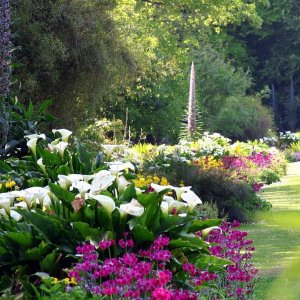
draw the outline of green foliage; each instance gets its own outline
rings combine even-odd
[[[273,125],[273,120],[271,112],[261,104],[259,98],[242,96],[240,97],[231,97],[226,99],[224,106],[220,110],[218,115],[214,118],[212,126],[214,131],[217,131],[233,140],[240,140],[245,141],[249,139],[252,140],[262,138],[268,134]]]
[[[22,157],[28,153],[28,149],[26,145],[26,140],[23,135],[36,134],[38,130],[42,129],[44,126],[48,125],[56,119],[46,111],[53,101],[47,100],[38,105],[34,106],[31,101],[28,106],[26,106],[19,102],[17,98],[7,103],[5,107],[5,111],[2,116],[6,113],[6,118],[1,118],[2,136],[2,141],[0,141],[0,158],[4,159],[11,156],[18,157]]]
[[[79,126],[79,122],[95,113],[95,108],[100,105],[108,110],[109,103],[104,102],[108,91],[112,93],[119,86],[126,82],[132,71],[132,63],[130,55],[118,37],[118,33],[109,14],[116,5],[115,1],[82,1],[78,0],[68,1],[41,1],[37,3],[29,0],[22,0],[14,3],[14,20],[13,25],[14,45],[20,49],[15,52],[15,60],[18,66],[15,70],[15,76],[21,84],[21,92],[22,98],[41,99],[54,98],[53,112],[60,117],[60,122],[70,128]]]

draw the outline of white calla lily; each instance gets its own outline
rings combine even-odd
[[[109,175],[99,177],[97,176],[91,183],[91,188],[90,192],[93,193],[100,192],[104,190],[111,185],[115,181],[116,177],[113,175],[109,174]]]
[[[126,213],[130,215],[137,216],[137,217],[142,215],[144,212],[144,208],[136,199],[132,199],[130,203],[120,205],[120,209],[124,211]]]
[[[61,136],[61,140],[64,142],[68,142],[69,137],[72,135],[72,131],[70,131],[66,129],[54,129],[51,131],[55,134],[57,131]]]
[[[169,185],[165,186],[163,186],[153,183],[150,184],[151,188],[153,188],[155,192],[159,193],[160,192],[167,189],[173,189],[173,187]]]
[[[110,197],[103,195],[98,195],[88,194],[88,197],[93,199],[100,203],[109,215],[111,215],[111,214],[115,209],[116,208],[114,200]]]
[[[91,189],[91,185],[88,183],[84,181],[79,181],[72,183],[72,184],[70,188],[71,192],[75,187],[78,190],[82,198],[83,196],[83,199],[87,191],[89,191]]]
[[[162,201],[160,206],[163,213],[167,214],[169,211],[169,206],[167,201]]]
[[[168,203],[169,211],[170,212],[172,212],[172,209],[176,209],[176,212],[180,211],[183,207],[187,206],[187,204],[183,202],[174,200],[172,197],[168,196],[164,196],[163,199],[165,201]]]
[[[29,140],[37,138],[37,139],[40,138],[46,140],[46,138],[45,134],[32,134],[30,135],[26,135],[23,137],[27,140]]]
[[[36,147],[38,138],[34,138],[30,139],[27,143],[28,148],[30,149],[35,159],[36,157]]]
[[[45,175],[47,174],[46,171],[46,167],[43,163],[43,159],[41,156],[41,158],[37,160],[37,163],[42,171]]]
[[[55,141],[50,144],[48,144],[48,146],[51,152],[54,152],[59,153],[60,156],[63,157],[65,149],[68,147],[68,143],[63,141],[59,142],[56,144],[54,144]]]
[[[117,177],[116,181],[118,188],[119,193],[122,193],[130,183],[130,182],[127,181],[124,176],[121,176]]]
[[[0,200],[0,207],[1,209],[2,207],[9,216],[10,212],[11,200],[8,198],[5,199],[5,198],[1,199]]]
[[[12,209],[10,212],[10,214],[11,218],[12,218],[18,222],[19,221],[22,219],[22,215]]]
[[[112,174],[117,175],[118,175],[118,173],[127,169],[134,171],[135,169],[134,165],[130,162],[122,163],[124,162],[111,162],[106,164],[110,165],[109,166],[109,170],[110,170]]]
[[[109,157],[110,155],[111,157],[111,155],[115,149],[116,149],[120,146],[118,145],[106,144],[108,145],[102,145],[102,146]]]
[[[187,192],[190,191],[191,187],[192,186],[186,186],[182,187],[173,187],[173,189],[176,193],[176,196],[178,201],[182,200],[182,195]]]
[[[198,204],[202,204],[202,202],[200,198],[192,191],[188,191],[188,192],[182,194],[182,200],[186,202],[191,210],[193,210]]]
[[[33,195],[36,196],[36,202],[41,204],[43,207],[43,204],[45,197],[49,197],[50,191],[48,189],[41,187],[31,187],[24,190],[24,191]],[[48,199],[47,200],[48,202]]]
[[[69,188],[72,184],[76,184],[78,181],[82,181],[84,177],[80,174],[70,174],[68,175],[58,175],[58,183],[61,187],[65,189],[69,189]]]

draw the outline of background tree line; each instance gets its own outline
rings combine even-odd
[[[194,61],[196,69],[197,100],[201,113],[204,130],[220,132],[234,139],[246,139],[262,137],[272,128],[297,130],[299,124],[298,94],[299,78],[299,34],[300,22],[298,18],[300,6],[295,0],[246,1],[240,0],[223,1],[114,0],[89,0],[85,1],[75,0],[20,0],[13,3],[13,43],[16,48],[13,59],[14,90],[24,104],[31,99],[35,104],[50,98],[55,101],[51,111],[59,118],[55,125],[76,129],[87,126],[95,117],[125,120],[128,109],[128,124],[133,135],[138,139],[143,131],[155,142],[164,141],[174,142],[178,137],[188,97],[188,78],[190,63]],[[276,125],[273,126],[272,110],[275,114]]]

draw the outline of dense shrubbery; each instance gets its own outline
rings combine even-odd
[[[72,132],[65,130],[53,130],[53,134],[47,138],[44,134],[26,136],[31,155],[19,159],[12,157],[1,163],[0,218],[1,230],[0,234],[1,290],[6,295],[16,295],[27,298],[31,295],[45,295],[63,297],[64,289],[62,282],[68,283],[66,291],[75,297],[90,297],[91,293],[109,296],[125,297],[124,293],[131,289],[139,292],[142,297],[160,299],[161,295],[167,295],[171,299],[187,299],[187,295],[205,299],[218,296],[246,294],[249,300],[253,289],[254,269],[246,263],[251,254],[243,255],[244,250],[249,251],[250,241],[245,241],[243,233],[236,234],[218,229],[221,219],[207,219],[204,210],[195,208],[203,202],[189,187],[184,186],[178,187],[170,185],[166,178],[153,177],[142,186],[143,179],[134,174],[135,167],[132,163],[111,162],[103,164],[100,155],[94,158],[78,143],[74,149],[69,149],[68,139]],[[224,247],[226,239],[231,244],[236,238],[235,254],[231,252],[218,251],[217,244],[208,242],[210,238],[219,240],[220,246]],[[131,279],[123,289],[120,282],[114,280],[122,280],[125,271]],[[80,263],[75,255],[75,247],[87,241],[87,245],[76,248],[83,257]],[[148,273],[142,274],[134,266],[151,266]],[[62,278],[67,275],[64,270],[68,270],[70,278],[63,281],[49,278],[55,276]],[[71,288],[76,282],[85,289]],[[129,298],[135,298],[136,294],[128,294]],[[57,287],[51,285],[58,281]],[[209,234],[215,229],[213,236]],[[75,270],[71,270],[75,263]]]

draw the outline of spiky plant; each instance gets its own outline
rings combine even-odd
[[[11,26],[10,5],[9,0],[0,0],[0,148],[6,143],[10,125],[5,100],[9,94],[10,90],[11,76],[11,53],[12,49],[11,34],[10,30]]]
[[[184,121],[185,126],[182,129],[180,138],[182,139],[193,140],[197,139],[201,135],[202,129],[201,115],[197,106],[196,97],[196,87],[195,68],[194,64],[192,61],[190,75],[189,97],[187,114]]]
[[[0,97],[6,98],[10,91],[10,87],[11,65],[11,53],[12,49],[11,34],[11,22],[10,5],[9,0],[0,0]]]

